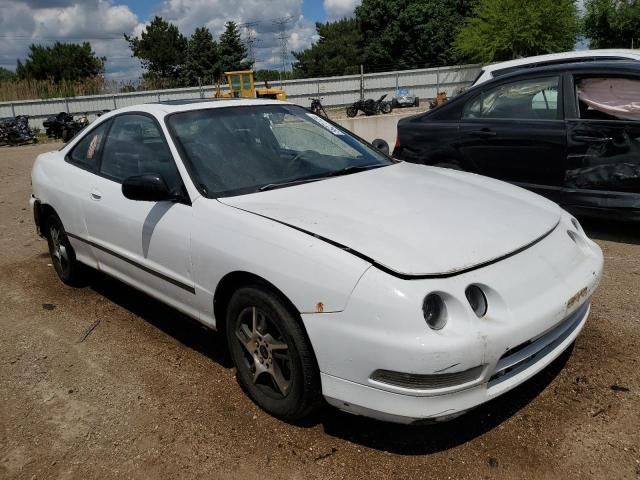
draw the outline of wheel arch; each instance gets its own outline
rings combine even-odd
[[[53,214],[60,218],[60,217],[54,208],[49,204],[36,200],[34,207],[34,219],[38,233],[43,238],[46,234],[46,221],[49,216]]]
[[[215,323],[216,330],[223,332],[226,327],[226,311],[230,300],[235,291],[243,287],[251,285],[257,285],[269,290],[276,294],[292,312],[299,316],[300,312],[286,295],[276,286],[261,276],[245,271],[234,271],[228,273],[219,281],[214,293],[213,304]],[[304,327],[303,323],[300,324]]]

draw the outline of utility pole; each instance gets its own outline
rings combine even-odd
[[[255,50],[254,44],[261,42],[256,38],[255,33],[254,27],[258,25],[259,22],[255,21],[241,24],[240,26],[244,28],[245,34],[245,43],[247,50],[247,57],[251,64],[253,69],[256,61]]]
[[[281,75],[280,79],[282,83],[282,75],[286,73],[287,65],[287,60],[289,55],[288,46],[288,40],[287,27],[288,23],[292,20],[293,16],[287,16],[285,17],[281,17],[273,20],[272,23],[277,29],[278,33],[276,38],[279,40],[280,44],[281,66],[282,64]]]

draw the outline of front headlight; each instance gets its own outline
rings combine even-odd
[[[484,293],[481,288],[475,285],[470,285],[465,291],[465,295],[472,309],[477,316],[481,318],[486,314],[488,307],[487,299]]]
[[[423,314],[426,322],[429,327],[434,330],[440,330],[446,325],[447,317],[446,307],[440,295],[432,293],[425,297],[423,304]]]

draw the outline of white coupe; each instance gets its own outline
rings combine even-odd
[[[105,272],[172,306],[208,326],[225,333],[240,385],[263,410],[288,421],[301,420],[325,401],[342,410],[396,422],[406,423],[450,419],[519,385],[544,368],[572,344],[587,321],[591,297],[602,275],[603,259],[600,249],[587,237],[576,220],[553,203],[517,187],[476,175],[395,161],[342,128],[295,105],[275,101],[223,100],[150,104],[116,110],[101,117],[60,150],[40,155],[33,166],[31,203],[38,231],[47,239],[55,271],[65,284],[80,285],[87,266]]]

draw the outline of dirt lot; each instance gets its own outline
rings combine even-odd
[[[640,478],[640,234],[638,228],[599,223],[585,225],[605,251],[606,263],[604,281],[593,299],[592,316],[573,350],[532,381],[497,400],[447,424],[422,427],[395,426],[352,416],[328,408],[306,426],[291,426],[266,415],[247,399],[237,384],[218,337],[189,320],[113,280],[97,276],[88,288],[72,289],[58,281],[48,259],[45,242],[35,236],[28,206],[30,166],[36,154],[53,146],[0,148],[0,432],[0,478],[42,479],[57,478],[279,478],[367,478],[471,478]],[[97,319],[100,323],[82,343],[80,338]]]

